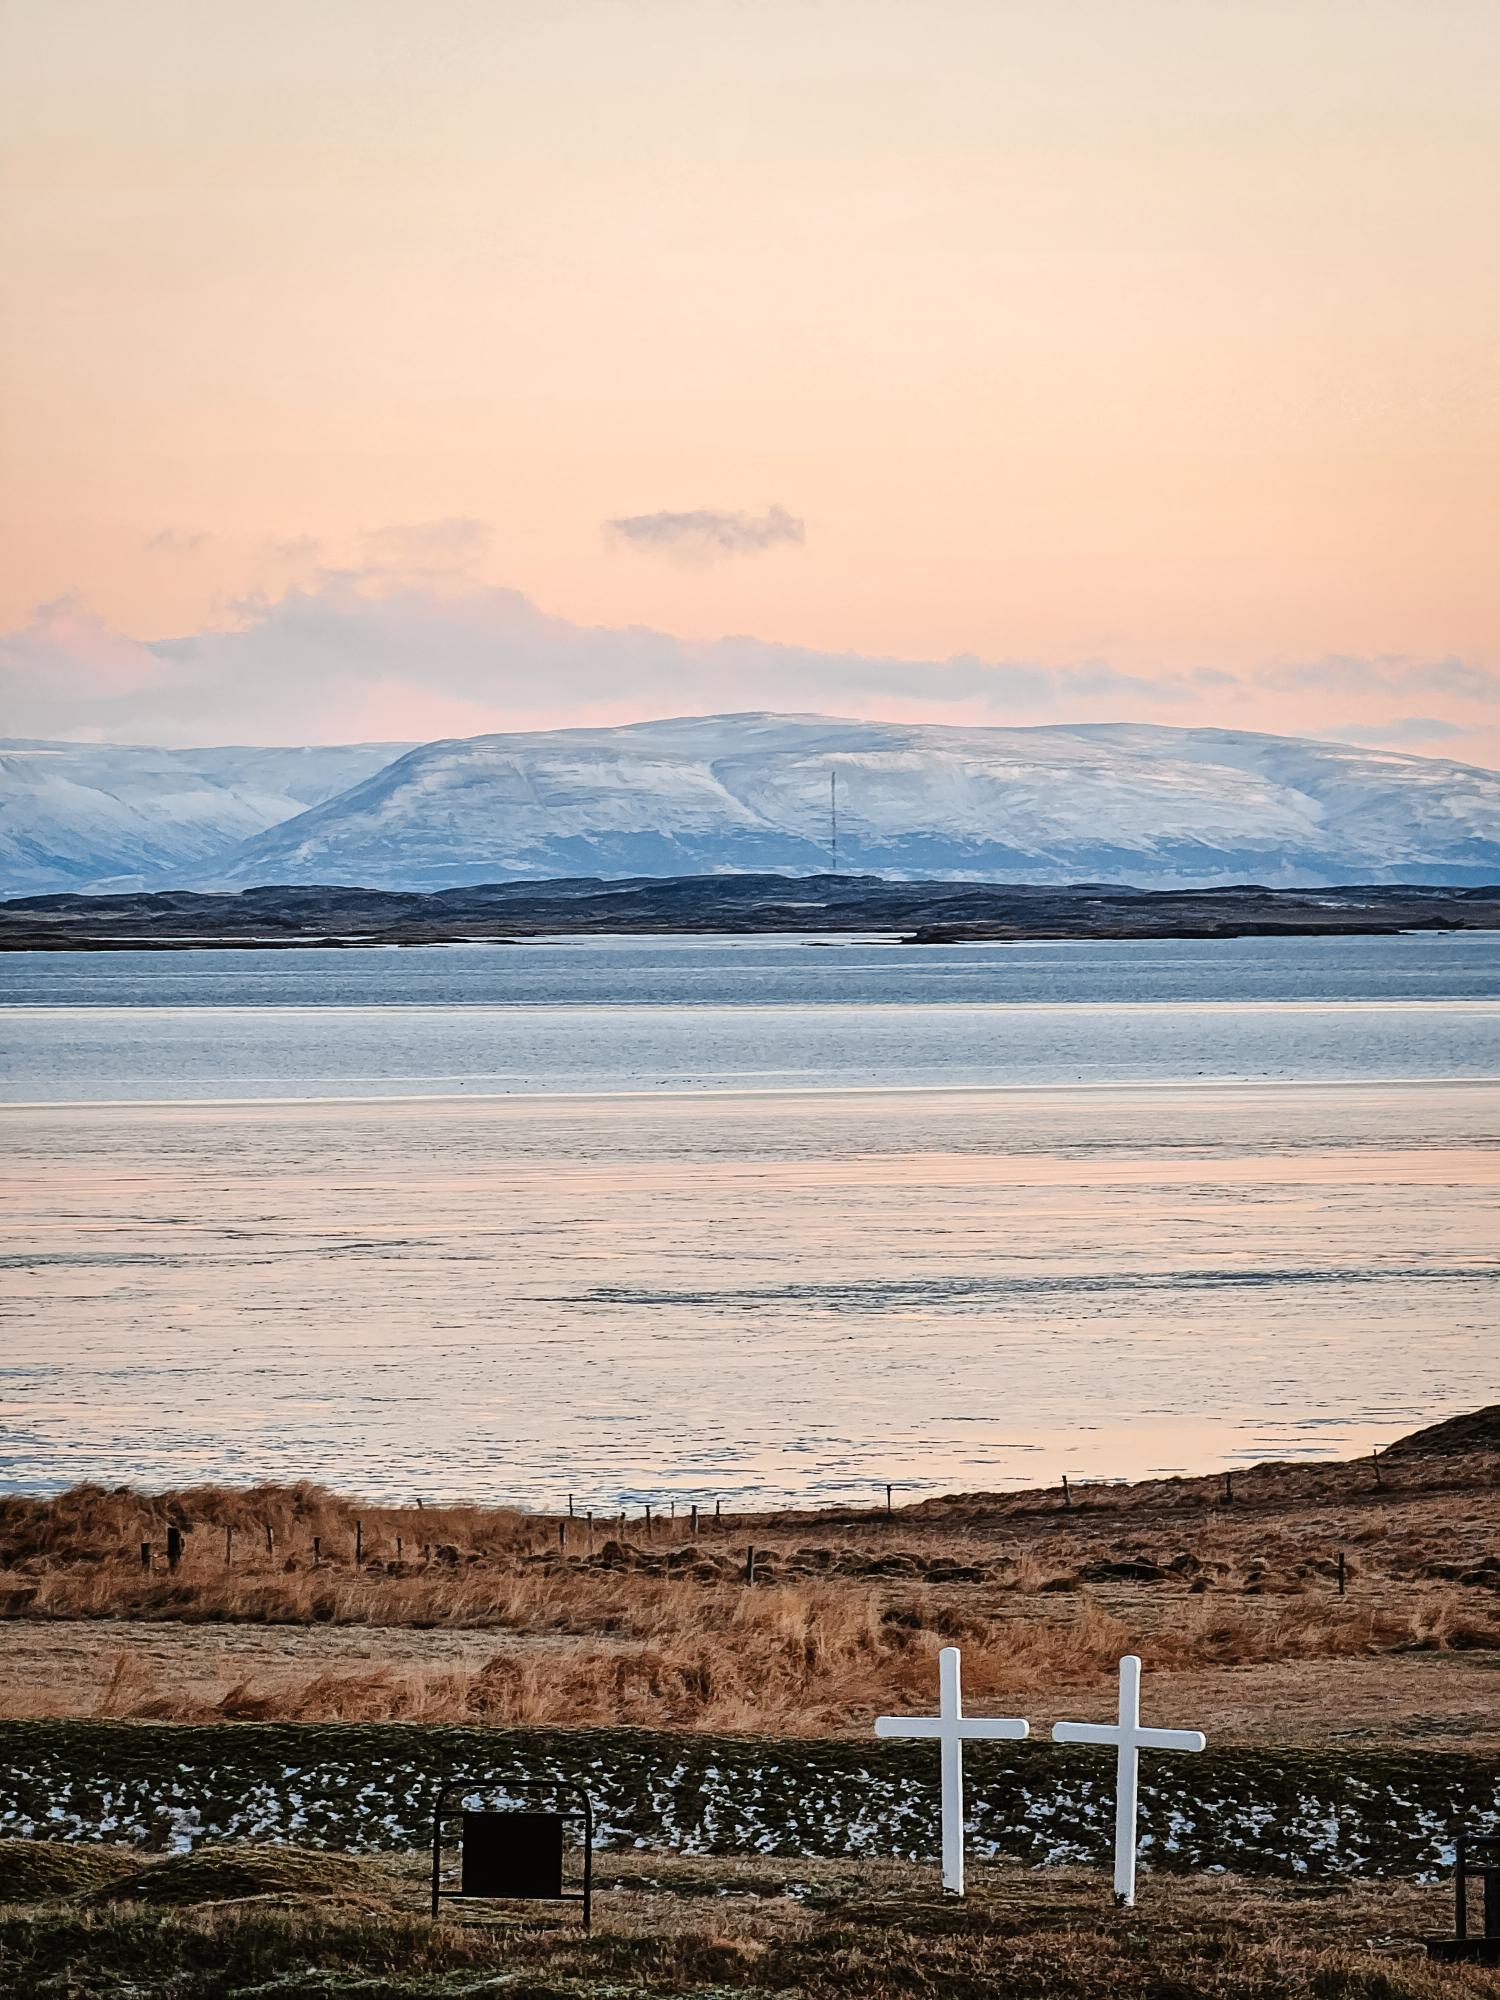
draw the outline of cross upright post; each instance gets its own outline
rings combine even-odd
[[[1206,1736],[1196,1731],[1143,1728],[1140,1723],[1140,1690],[1141,1660],[1131,1654],[1120,1659],[1118,1721],[1114,1725],[1061,1722],[1052,1727],[1052,1740],[1117,1746],[1117,1776],[1114,1889],[1116,1904],[1124,1908],[1134,1905],[1136,1877],[1139,1751],[1146,1748],[1201,1752],[1206,1746]]]
[[[874,1728],[877,1737],[936,1739],[940,1746],[943,1891],[960,1898],[965,1894],[962,1747],[964,1739],[1022,1739],[1029,1734],[1029,1723],[1017,1718],[963,1718],[959,1648],[949,1647],[940,1652],[940,1704],[938,1716],[882,1716],[875,1719]]]

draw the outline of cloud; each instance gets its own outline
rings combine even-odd
[[[304,534],[269,539],[262,546],[263,557],[274,564],[304,569],[315,565],[321,556],[322,544],[312,535]]]
[[[1132,722],[1246,728],[1359,742],[1444,747],[1462,740],[1467,762],[1500,764],[1496,709],[1484,695],[1494,676],[1465,662],[1338,661],[1333,688],[1279,687],[1217,669],[1133,674],[1100,659],[1057,663],[963,655],[929,658],[819,650],[741,635],[700,642],[637,626],[588,626],[548,614],[518,591],[477,581],[462,570],[487,543],[472,523],[437,524],[367,536],[365,567],[319,568],[237,604],[223,625],[147,642],[117,634],[74,598],[42,606],[21,629],[0,636],[0,710],[10,733],[190,745],[416,739],[499,730],[611,724],[665,715],[769,709],[965,724]],[[1420,708],[1383,689],[1430,676],[1459,690]]]
[[[1459,724],[1437,717],[1396,717],[1383,722],[1362,722],[1331,726],[1316,733],[1332,740],[1376,746],[1408,746],[1416,744],[1434,744],[1467,737],[1470,731]]]
[[[669,554],[685,560],[700,562],[761,551],[783,544],[800,545],[805,542],[805,522],[774,502],[762,515],[706,509],[616,517],[605,524],[613,536],[638,549]]]
[[[1491,668],[1452,658],[1423,662],[1396,656],[1354,657],[1335,655],[1323,659],[1266,669],[1254,676],[1258,685],[1288,691],[1317,690],[1366,695],[1373,693],[1389,695],[1436,694],[1479,703],[1500,703],[1500,673]]]
[[[499,587],[411,581],[392,574],[326,570],[279,593],[242,601],[233,626],[144,643],[117,637],[78,606],[51,607],[23,631],[0,637],[0,703],[16,733],[118,737],[167,743],[341,741],[378,736],[429,736],[750,708],[901,714],[911,719],[1082,720],[1106,710],[1146,717],[1183,699],[1180,689],[1095,662],[1058,666],[961,656],[940,661],[826,652],[738,636],[701,643],[640,627],[588,627],[547,615],[519,592]]]
[[[489,551],[493,533],[488,524],[470,517],[449,517],[435,521],[385,526],[359,535],[360,571],[392,575],[423,576],[438,574],[465,574],[476,568]]]
[[[164,528],[147,539],[143,545],[146,551],[151,553],[177,556],[191,554],[214,538],[206,530],[180,530],[172,528]]]

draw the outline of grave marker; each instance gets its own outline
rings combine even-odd
[[[1196,1731],[1143,1728],[1140,1723],[1140,1688],[1141,1660],[1129,1654],[1120,1660],[1118,1718],[1116,1724],[1057,1723],[1051,1731],[1052,1741],[1112,1745],[1117,1747],[1117,1776],[1114,1891],[1117,1904],[1126,1908],[1135,1902],[1139,1757],[1142,1747],[1197,1752],[1206,1748],[1206,1736]]]
[[[965,1894],[962,1744],[965,1739],[1023,1739],[1029,1734],[1029,1723],[1019,1718],[964,1718],[962,1711],[960,1649],[948,1646],[939,1653],[940,1701],[938,1716],[882,1716],[875,1719],[874,1730],[878,1737],[938,1740],[940,1748],[942,1841],[942,1879],[945,1893],[961,1897]]]
[[[554,1784],[507,1780],[480,1786],[463,1780],[441,1786],[434,1808],[432,1843],[431,1914],[436,1919],[441,1900],[471,1899],[575,1901],[582,1904],[584,1933],[591,1931],[594,1818],[592,1802],[585,1789],[567,1780]],[[555,1811],[475,1809],[467,1803],[468,1797],[485,1793],[539,1792],[546,1795],[559,1789],[573,1793],[580,1804],[575,1815]],[[569,1816],[581,1819],[583,1863],[581,1890],[567,1889],[564,1866],[564,1830]],[[458,1887],[443,1886],[444,1826],[456,1819],[460,1825]]]

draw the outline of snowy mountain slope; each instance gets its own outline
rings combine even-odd
[[[342,793],[250,839],[217,862],[173,877],[199,887],[342,881],[376,887],[435,888],[490,880],[754,870],[815,871],[829,865],[830,775],[837,775],[840,867],[901,877],[1128,882],[1157,887],[1253,880],[1274,886],[1413,880],[1461,884],[1500,880],[1500,773],[1393,753],[1233,731],[1131,725],[1013,728],[957,728],[754,714],[686,718],[614,728],[486,736],[422,745]]]
[[[217,856],[247,837],[303,811],[388,764],[404,745],[179,750],[24,740],[0,740],[0,894],[10,896],[76,889],[106,881],[123,888]]]

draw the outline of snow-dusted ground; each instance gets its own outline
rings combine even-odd
[[[0,891],[15,895],[113,877],[192,887],[313,882],[424,889],[499,879],[760,870],[818,872],[829,866],[836,781],[840,868],[902,877],[1127,882],[1156,887],[1256,881],[1275,886],[1410,880],[1472,884],[1500,878],[1500,774],[1441,760],[1247,732],[1126,725],[976,729],[753,714],[675,719],[616,728],[494,735],[425,744],[391,760],[393,745],[281,751],[160,752],[97,746],[0,746]]]
[[[511,877],[688,873],[754,869],[821,870],[830,863],[835,778],[841,868],[903,877],[1132,882],[1152,886],[1253,881],[1286,886],[1357,880],[1482,880],[1500,875],[1500,773],[1385,752],[1241,732],[1128,726],[963,729],[751,714],[685,719],[613,729],[493,736],[423,745],[345,793],[256,838],[199,877],[201,885],[312,881],[432,887]]]
[[[0,1837],[107,1839],[178,1851],[218,1840],[290,1841],[356,1850],[418,1849],[428,1837],[437,1782],[475,1779],[474,1804],[537,1806],[536,1793],[506,1790],[506,1777],[550,1784],[582,1783],[594,1801],[600,1847],[825,1857],[932,1857],[938,1845],[937,1759],[928,1746],[710,1738],[626,1731],[465,1731],[407,1726],[152,1728],[136,1725],[8,1724],[0,1726]],[[1452,1867],[1452,1833],[1500,1828],[1500,1775],[1485,1760],[1453,1757],[1321,1757],[1212,1751],[1190,1769],[1148,1757],[1142,1780],[1142,1857],[1147,1868],[1218,1869],[1318,1879],[1402,1874],[1432,1881]],[[1113,1819],[1113,1758],[1035,1744],[970,1753],[968,1779],[971,1853],[1045,1863],[1102,1862],[1109,1852]]]
[[[15,740],[0,742],[0,895],[70,892],[101,881],[123,889],[167,871],[207,861],[248,837],[303,811],[384,766],[406,746],[394,744],[272,749],[240,748],[165,750],[144,747]]]

